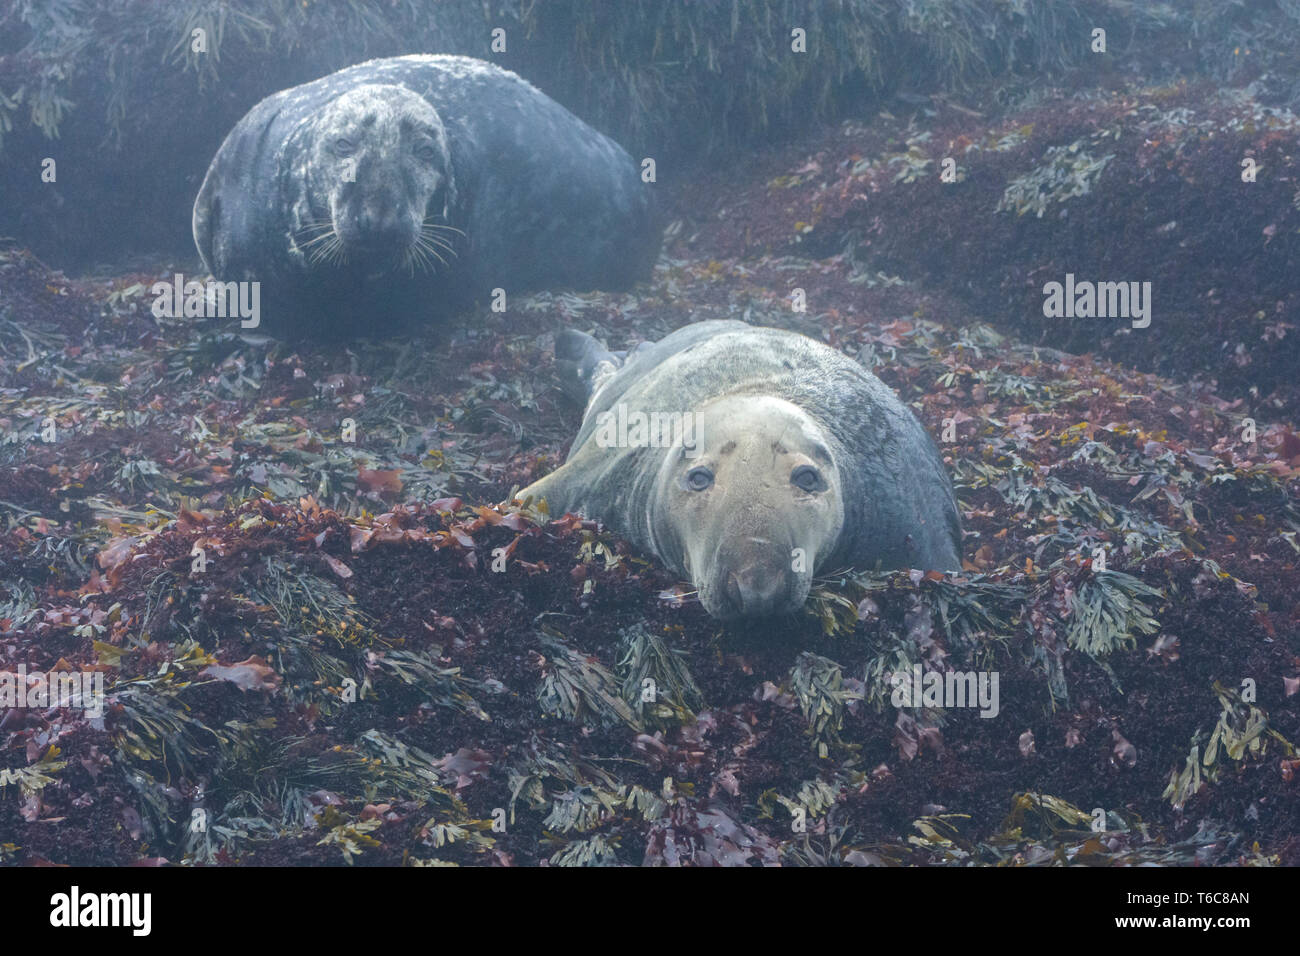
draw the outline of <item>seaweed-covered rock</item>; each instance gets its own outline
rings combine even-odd
[[[0,670],[101,675],[103,714],[63,704],[6,710],[0,725],[0,858],[7,862],[128,863],[147,858],[217,863],[659,865],[1299,862],[1293,815],[1300,709],[1297,625],[1300,438],[1289,422],[1262,420],[1248,443],[1240,409],[1210,389],[1015,342],[971,319],[949,293],[861,276],[849,256],[699,259],[683,239],[646,287],[632,296],[538,294],[505,316],[483,313],[449,337],[298,350],[149,317],[146,277],[71,284],[26,258],[3,306],[20,318],[44,307],[49,285],[103,313],[94,323],[0,320]],[[579,324],[622,348],[702,314],[735,315],[816,335],[873,368],[941,439],[968,531],[960,575],[833,575],[818,581],[803,616],[741,631],[719,627],[667,573],[590,523],[491,506],[559,460],[582,412],[564,401],[544,354],[556,329]],[[957,681],[984,673],[982,707],[956,707],[894,694],[913,681]],[[789,287],[814,290],[815,310],[791,313]]]

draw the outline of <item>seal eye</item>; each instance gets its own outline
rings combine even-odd
[[[706,490],[714,484],[714,475],[708,468],[700,466],[693,469],[686,474],[685,483],[688,490],[700,492]]]
[[[794,469],[791,475],[791,483],[802,490],[811,493],[822,490],[823,482],[820,472],[814,467],[810,465],[801,465]]]
[[[432,162],[438,158],[438,151],[434,145],[428,143],[417,146],[415,152],[417,157],[423,160]]]
[[[337,155],[341,157],[345,157],[349,156],[354,152],[356,147],[353,141],[341,137],[334,140],[331,147],[332,151]]]

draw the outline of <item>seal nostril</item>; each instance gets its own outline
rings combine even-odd
[[[363,211],[356,218],[355,241],[357,245],[377,250],[394,248],[408,244],[410,240],[409,232],[404,223],[395,217],[377,215]]]
[[[773,609],[788,592],[788,581],[785,575],[779,571],[773,572],[760,567],[747,567],[728,573],[726,593],[735,608],[745,614],[765,613]]]

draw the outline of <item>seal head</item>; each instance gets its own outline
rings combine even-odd
[[[399,85],[374,83],[355,86],[330,101],[321,114],[302,121],[295,149],[306,160],[299,174],[289,178],[295,189],[290,212],[291,248],[308,270],[351,266],[371,277],[399,269],[429,271],[455,254],[449,238],[453,231],[441,224],[455,200],[455,182],[445,130],[437,111],[422,97]]]
[[[844,519],[842,484],[831,440],[808,414],[790,402],[769,395],[729,395],[701,407],[695,415],[694,449],[683,445],[663,459],[652,496],[657,551],[676,557],[698,591],[699,599],[710,615],[723,620],[794,613],[806,602],[816,564],[835,550]]]

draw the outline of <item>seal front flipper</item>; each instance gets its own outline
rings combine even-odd
[[[592,335],[572,329],[564,329],[555,335],[555,361],[558,379],[562,391],[576,402],[585,404],[596,389],[622,366],[623,359],[611,352]],[[544,499],[547,503],[548,514],[553,518],[561,516],[567,509],[571,495],[567,489],[567,476],[575,471],[575,462],[569,461],[520,491],[514,496],[515,500],[525,501],[531,498],[533,508]]]
[[[555,360],[558,374],[563,391],[577,401],[585,402],[603,382],[623,364],[622,360],[591,335],[572,329],[565,329],[557,334],[555,340]]]
[[[580,507],[586,469],[590,461],[590,455],[584,455],[580,449],[576,457],[571,455],[567,461],[515,494],[514,500],[522,502],[531,500],[530,507],[536,509],[541,501],[545,501],[547,514],[552,520]]]
[[[204,266],[210,274],[215,272],[213,251],[211,242],[214,228],[219,228],[220,205],[215,196],[215,178],[210,169],[204,180],[192,211],[192,233],[196,247]]]

